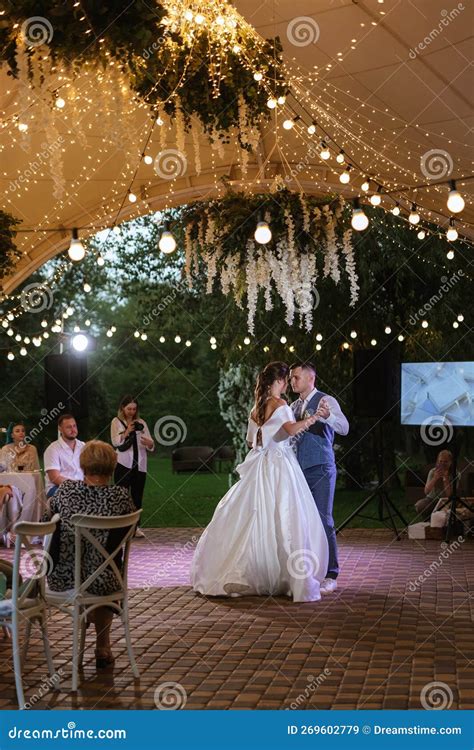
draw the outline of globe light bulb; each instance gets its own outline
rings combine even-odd
[[[451,216],[449,223],[449,227],[446,233],[446,237],[448,241],[455,241],[458,237],[458,233],[454,225],[454,220]]]
[[[176,335],[174,339],[175,343],[180,343],[181,341],[181,337],[180,335]]]
[[[348,165],[346,169],[343,171],[339,177],[340,182],[343,184],[348,184],[350,181],[350,174],[349,169],[350,171],[350,166]]]
[[[457,319],[459,322],[463,322],[464,320],[464,316],[463,314],[459,314],[457,317]]]
[[[351,221],[351,225],[354,230],[359,231],[363,231],[368,227],[369,223],[369,219],[360,206],[358,199],[354,199],[354,206]]]
[[[153,162],[153,157],[150,155],[146,154],[144,157],[144,163],[148,165],[152,164]]]
[[[20,350],[20,355],[22,356],[26,356],[27,352],[27,349],[24,347],[23,346]]]
[[[370,184],[368,180],[367,179],[362,183],[361,188],[361,190],[365,192],[367,192],[370,188]]]
[[[446,256],[448,260],[453,260],[455,256],[454,252],[453,250],[449,250]]]
[[[374,206],[379,206],[381,202],[381,186],[379,185],[377,189],[377,192],[371,195],[369,201],[370,199],[370,203]]]
[[[68,251],[68,255],[70,259],[74,262],[80,261],[84,258],[85,254],[85,250],[84,246],[80,240],[78,236],[78,231],[75,227],[72,231],[72,236],[70,244]]]
[[[284,344],[287,343],[287,337],[285,336],[281,336],[280,341],[280,343]]]
[[[272,233],[268,224],[266,221],[258,221],[256,229],[254,235],[255,240],[260,244],[266,244],[270,241],[272,237]]]
[[[342,150],[337,154],[336,159],[336,160],[339,164],[343,164],[345,160],[345,158],[344,151]]]
[[[419,240],[423,240],[426,236],[426,232],[422,229],[417,234],[417,236]]]
[[[105,259],[101,256],[99,255],[97,258],[97,264],[99,267],[103,267],[105,264]]]
[[[314,135],[316,131],[316,127],[315,123],[312,123],[308,126],[307,131],[309,135]]]
[[[130,203],[134,203],[137,201],[137,197],[133,192],[129,191],[128,195],[128,199]]]
[[[394,216],[398,216],[400,213],[400,208],[398,202],[391,210],[391,211]]]
[[[295,123],[295,122],[293,119],[289,118],[283,122],[283,128],[288,131],[292,129],[294,127]]]
[[[353,339],[357,338],[357,332],[353,330],[353,331],[350,332],[350,337]]]
[[[448,210],[452,213],[458,213],[462,211],[465,206],[465,202],[463,198],[459,192],[456,188],[456,184],[453,179],[450,183],[450,191],[448,195],[447,206]]]
[[[175,251],[177,244],[175,239],[173,235],[169,230],[165,230],[161,235],[158,245],[160,250],[165,254],[169,254]]]
[[[391,332],[391,328],[390,326],[386,326],[384,330],[387,335],[389,335]]]
[[[371,341],[371,345],[374,346],[378,345],[377,344],[377,340],[376,339],[372,339]]]
[[[420,216],[417,211],[417,207],[415,203],[413,203],[412,206],[411,211],[409,215],[409,222],[413,225],[414,225],[418,224],[420,220]]]
[[[83,289],[85,293],[89,293],[91,291],[91,287],[89,283],[85,282],[83,286]]]
[[[8,352],[7,358],[11,361],[15,359],[13,352]]]
[[[279,105],[281,105],[285,104],[286,100],[286,96],[284,95],[282,95],[278,97],[277,101]]]
[[[27,132],[28,128],[28,125],[29,124],[20,122],[18,125],[18,128],[20,132]]]
[[[320,158],[324,160],[328,160],[330,157],[330,151],[324,141],[321,144]]]
[[[255,72],[253,76],[255,81],[261,81],[263,78],[263,74],[260,72]]]
[[[428,322],[427,320],[423,320],[421,324],[421,325],[423,329],[427,329],[429,326]]]
[[[452,325],[455,329],[459,328],[459,323],[456,321],[454,321]]]
[[[275,109],[277,105],[277,101],[275,98],[271,97],[267,100],[267,107],[270,109]]]

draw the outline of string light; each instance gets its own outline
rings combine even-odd
[[[392,209],[391,208],[391,212],[394,216],[398,216],[400,213],[400,207],[398,201]]]
[[[426,234],[425,230],[421,229],[417,234],[417,236],[419,240],[423,240],[426,236]]]
[[[81,261],[85,255],[85,249],[83,243],[80,241],[77,228],[72,229],[72,237],[68,251],[68,255],[71,260],[75,262]]]
[[[371,338],[371,344],[372,346],[376,346],[377,345],[377,341],[374,337],[372,340]]]
[[[369,199],[371,204],[374,206],[379,206],[381,202],[381,185],[378,185],[378,187],[376,193],[372,194]]]
[[[351,226],[357,231],[363,231],[368,227],[369,223],[369,219],[360,206],[360,202],[359,198],[355,198],[353,202],[353,210],[351,222]]]
[[[370,183],[368,179],[366,178],[362,184],[361,186],[361,190],[365,192],[368,192],[370,188]]]
[[[307,128],[307,131],[309,135],[314,135],[316,132],[316,123],[312,122]]]
[[[344,171],[343,171],[339,177],[340,182],[343,184],[348,184],[350,181],[350,171],[351,167],[349,164]]]
[[[429,326],[429,324],[427,320],[423,320],[421,324],[421,325],[423,329],[427,329]]]
[[[331,154],[329,149],[324,141],[322,141],[321,144],[320,158],[324,160],[328,160],[329,159]]]
[[[272,238],[272,233],[268,224],[266,221],[259,221],[255,230],[254,235],[255,240],[260,244],[267,244]]]
[[[446,233],[446,239],[451,242],[456,240],[458,237],[458,233],[455,227],[454,223],[454,219],[452,216],[449,221],[449,227]]]
[[[420,216],[417,210],[417,205],[413,202],[409,216],[409,222],[413,225],[414,225],[418,224],[420,220]]]
[[[274,97],[270,97],[267,101],[267,107],[270,109],[275,109],[277,105],[277,101]]]
[[[341,150],[336,157],[336,160],[339,164],[343,164],[345,160],[345,155],[343,150],[341,148]]]
[[[145,154],[143,158],[145,164],[150,165],[153,163],[153,158],[151,155],[147,154]]]
[[[177,244],[175,239],[169,228],[169,224],[165,222],[164,229],[161,235],[158,244],[159,249],[166,254],[170,254],[176,250]]]
[[[452,213],[458,213],[462,211],[465,206],[465,202],[463,198],[457,189],[455,180],[450,180],[450,190],[448,195],[447,206],[448,210]]]
[[[130,203],[135,203],[137,200],[137,196],[131,191],[129,191],[128,194],[128,199]]]

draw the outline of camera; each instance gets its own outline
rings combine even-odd
[[[134,424],[135,431],[143,431],[144,427],[142,423],[138,421],[136,421],[132,424]]]

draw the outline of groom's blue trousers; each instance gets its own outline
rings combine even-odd
[[[317,507],[327,536],[329,549],[329,559],[328,564],[327,577],[336,578],[339,572],[339,568],[337,552],[336,532],[333,517],[333,506],[337,472],[335,464],[319,464],[303,470],[304,474],[314,498]]]

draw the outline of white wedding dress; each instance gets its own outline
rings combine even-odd
[[[320,600],[320,582],[325,578],[328,561],[328,547],[326,535],[314,500],[290,443],[289,434],[281,427],[284,423],[295,420],[290,406],[284,405],[277,408],[261,428],[261,446],[257,445],[258,425],[250,418],[247,439],[253,446],[242,464],[237,467],[240,479],[219,502],[212,519],[199,540],[191,566],[191,581],[194,590],[204,595],[217,596],[261,595],[288,595],[298,602]]]

